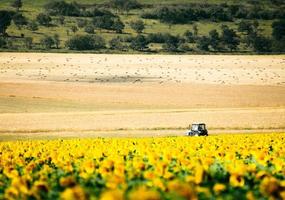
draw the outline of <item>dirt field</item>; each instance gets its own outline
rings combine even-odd
[[[105,55],[83,54],[47,54],[17,53],[0,53],[0,139],[28,137],[104,136],[145,135],[176,135],[183,134],[188,124],[197,121],[202,121],[208,124],[211,133],[228,132],[236,132],[284,131],[285,127],[285,56],[176,56],[154,55]]]

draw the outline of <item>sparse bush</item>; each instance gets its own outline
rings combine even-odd
[[[23,3],[22,5],[22,0],[14,0],[11,5],[12,7],[16,8],[16,11],[19,12],[19,9],[22,7]]]
[[[5,38],[1,37],[0,38],[0,48],[2,48],[6,47],[7,43]]]
[[[205,51],[209,51],[210,39],[208,37],[204,36],[202,36],[202,37],[198,39],[197,44],[198,49]]]
[[[165,43],[163,45],[163,49],[167,51],[171,51],[174,52],[178,50],[179,42],[180,42],[179,37],[174,36],[170,34],[167,34],[163,37],[165,37]]]
[[[84,30],[85,30],[86,33],[93,34],[95,33],[95,29],[93,25],[87,25]]]
[[[58,34],[54,34],[53,38],[54,42],[55,45],[58,50],[60,43],[60,38]]]
[[[239,44],[240,44],[239,36],[237,35],[236,31],[235,31],[227,26],[226,25],[222,25],[222,30],[221,41],[224,47],[232,51],[237,49]]]
[[[179,50],[184,52],[191,51],[192,51],[192,50],[189,45],[185,43],[181,43],[178,48]]]
[[[43,48],[46,49],[51,49],[52,47],[55,43],[53,37],[49,36],[44,36],[41,40],[40,42]]]
[[[277,40],[280,40],[285,37],[285,19],[277,21],[276,21],[272,23],[272,30],[273,28],[272,34],[273,38]]]
[[[64,25],[65,19],[66,18],[62,15],[58,17],[58,21],[60,25]]]
[[[27,25],[27,23],[28,23],[26,18],[20,13],[16,13],[13,17],[13,21],[16,26],[20,29],[22,27],[20,26]]]
[[[76,35],[67,41],[66,44],[67,47],[72,50],[96,50],[100,49],[105,48],[105,41],[102,37],[95,35]]]
[[[165,41],[165,33],[151,33],[147,35],[147,39],[149,43],[164,43]]]
[[[131,43],[134,39],[134,37],[129,35],[127,36],[121,37],[121,41],[124,42]]]
[[[52,21],[51,17],[47,14],[43,13],[41,13],[37,15],[37,18],[36,18],[39,24],[45,26],[49,26],[51,21]]]
[[[272,48],[273,52],[282,53],[284,53],[285,51],[285,37],[281,38],[283,39],[276,41],[278,40],[273,40]]]
[[[98,17],[107,16],[111,18],[119,17],[117,16],[110,11],[105,9],[93,8],[89,8],[91,9],[88,9],[83,12],[83,16],[88,17]]]
[[[24,39],[25,45],[25,47],[28,49],[32,49],[33,43],[33,38],[31,37],[27,37]]]
[[[14,16],[14,12],[10,11],[2,10],[0,10],[0,35],[6,35],[6,32],[7,28],[10,26],[12,19],[13,14]]]
[[[122,33],[123,30],[125,26],[122,21],[118,18],[115,18],[105,15],[101,16],[98,16],[93,18],[93,23],[95,27],[102,29],[110,30],[115,31],[118,33]]]
[[[269,38],[259,35],[257,35],[254,39],[252,43],[253,48],[255,52],[271,52],[272,50],[272,40]]]
[[[74,26],[71,26],[71,30],[74,34],[75,33],[78,31],[78,27],[76,25],[72,25]]]
[[[140,51],[144,51],[148,49],[148,42],[144,36],[142,35],[138,35],[137,37],[133,38],[133,41],[132,39],[130,47],[135,50]]]
[[[82,28],[86,26],[87,24],[87,20],[85,19],[78,19],[77,22],[77,26],[80,28]]]
[[[136,9],[141,8],[141,4],[136,0],[110,0],[109,4],[114,8],[119,10],[121,11],[125,11],[127,12],[132,9]]]
[[[142,33],[145,28],[144,22],[142,20],[138,20],[136,21],[132,21],[130,24],[131,28],[137,32],[138,33]]]
[[[121,51],[125,49],[125,47],[121,41],[121,38],[119,37],[115,37],[117,38],[112,38],[109,42],[110,49],[116,50],[120,50]]]
[[[123,22],[118,18],[116,19],[115,19],[113,24],[111,28],[113,30],[117,32],[115,33],[122,33],[124,28],[125,28],[125,26]]]
[[[215,50],[221,50],[221,46],[220,42],[221,42],[220,36],[217,30],[215,28],[213,31],[212,29],[209,33],[209,45]]]
[[[36,21],[33,21],[29,22],[27,28],[29,29],[27,30],[36,31],[38,30],[38,25]]]
[[[196,42],[195,41],[195,38],[193,33],[191,31],[187,30],[184,34],[184,38],[185,37],[187,42],[192,43]]]
[[[50,15],[54,15],[71,16],[80,16],[80,7],[76,2],[68,3],[64,1],[60,0],[58,1],[51,1],[45,5],[45,9]]]

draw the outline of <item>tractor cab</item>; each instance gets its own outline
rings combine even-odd
[[[191,124],[193,125],[189,126],[189,131],[187,131],[187,135],[190,136],[208,136],[208,132],[206,128],[206,124],[204,123],[194,123],[196,124]]]

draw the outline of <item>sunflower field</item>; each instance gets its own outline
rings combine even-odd
[[[28,140],[22,141],[0,142],[0,199],[76,199],[80,200],[89,199],[120,200],[124,199],[137,200],[175,199],[240,199],[285,199],[285,134],[281,133],[267,134],[219,135],[206,137],[177,137],[155,138],[108,138],[86,139]]]

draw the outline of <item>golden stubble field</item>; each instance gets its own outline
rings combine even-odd
[[[232,132],[265,132],[282,131],[285,127],[285,56],[241,56],[191,55],[187,56],[163,55],[116,55],[70,54],[15,53],[0,53],[0,139],[28,137],[30,138],[47,137],[83,136],[81,137],[104,136],[183,135],[188,124],[199,121],[207,123],[211,133]]]

